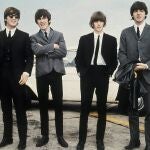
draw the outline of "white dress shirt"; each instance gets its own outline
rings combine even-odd
[[[49,37],[50,32],[50,28],[47,28],[47,30],[41,30],[43,33],[45,37],[45,31],[47,33],[47,37]]]
[[[11,30],[6,27],[6,34],[8,38],[9,31],[11,31],[11,37],[15,34],[16,28],[12,29]]]
[[[138,25],[134,24],[134,28],[137,34],[137,27],[139,27],[140,35],[140,37],[142,33],[146,23],[145,20],[141,25],[137,26]]]
[[[92,58],[91,65],[94,65],[94,61],[96,46],[98,36],[101,36],[99,38],[99,48],[97,60],[97,65],[106,65],[106,64],[103,58],[101,53],[102,45],[103,36],[104,32],[101,32],[100,35],[98,35],[98,34],[94,32],[94,52]]]

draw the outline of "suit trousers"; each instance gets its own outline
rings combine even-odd
[[[106,123],[106,107],[108,88],[109,80],[109,76],[107,70],[108,69],[104,66],[90,66],[90,67],[86,74],[85,75],[80,77],[80,81],[81,99],[81,110],[80,115],[79,134],[79,141],[81,141],[84,143],[86,142],[87,132],[88,115],[89,115],[91,105],[94,91],[94,89],[96,94],[97,100],[97,108],[98,116],[97,127],[96,138],[97,142],[99,140],[103,141],[105,131]]]
[[[147,146],[150,147],[150,85],[146,83],[144,79],[143,78],[142,82],[147,91],[147,95],[146,93],[143,97],[144,102],[145,118],[145,141]],[[129,110],[129,118],[130,134],[130,140],[134,142],[135,140],[135,143],[138,139],[139,141],[139,114],[138,110],[134,109],[133,108],[130,103]]]
[[[41,135],[49,137],[49,123],[48,108],[49,90],[49,86],[50,86],[52,97],[54,101],[55,113],[55,122],[56,132],[57,136],[63,136],[63,120],[62,103],[63,92],[62,81],[62,74],[58,73],[53,70],[53,71],[46,75],[40,76],[42,77],[37,77],[37,89],[39,101],[40,114],[41,124]]]
[[[14,104],[17,120],[17,124],[18,128],[19,138],[20,140],[26,142],[27,134],[27,126],[26,107],[26,103],[25,86],[23,85],[19,85],[19,83],[18,83],[21,76],[14,75],[9,67],[7,67],[2,70],[1,79],[1,87],[2,85],[1,92],[1,103],[3,115],[4,128],[4,132],[3,136],[6,138],[12,138],[13,123],[12,110],[12,99]]]

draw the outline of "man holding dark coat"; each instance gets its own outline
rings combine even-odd
[[[144,102],[145,111],[146,115],[145,120],[145,137],[146,145],[145,150],[150,150],[150,68],[150,25],[149,25],[145,22],[148,12],[146,4],[143,2],[138,1],[134,2],[130,9],[130,13],[133,20],[134,21],[134,25],[123,30],[121,34],[120,41],[119,55],[118,55],[120,63],[121,66],[130,62],[139,62],[134,64],[135,65],[134,70],[136,73],[138,78],[139,74],[140,76],[140,80],[147,91],[147,93],[143,96]],[[124,148],[127,149],[131,149],[138,148],[140,145],[139,132],[139,114],[137,109],[135,107],[135,110],[131,104],[129,104],[129,116],[130,136],[130,140],[129,144]]]

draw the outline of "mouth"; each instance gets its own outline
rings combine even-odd
[[[40,24],[40,26],[44,26],[46,24]]]
[[[101,27],[97,27],[97,29],[101,29]]]
[[[14,20],[14,21],[11,22],[14,23],[14,24],[18,22]]]

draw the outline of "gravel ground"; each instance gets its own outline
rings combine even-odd
[[[40,148],[36,148],[35,145],[36,137],[40,136],[40,124],[39,111],[36,109],[27,112],[28,120],[28,131],[27,146],[26,150],[64,150],[66,149],[71,150],[75,150],[78,142],[78,136],[79,118],[79,114],[78,112],[64,111],[64,137],[70,146],[68,148],[64,148],[60,147],[56,139],[55,129],[54,118],[54,111],[52,110],[49,111],[49,126],[50,130],[49,134],[50,138],[49,142],[47,145]],[[106,150],[123,150],[123,148],[127,143],[128,145],[129,137],[129,129],[125,127],[108,122],[107,121],[107,126],[106,131],[104,143],[105,143]],[[96,125],[97,119],[93,117],[89,117],[87,141],[85,145],[85,150],[96,150],[96,139],[95,141]],[[14,115],[14,130],[13,135],[14,143],[4,148],[1,149],[5,150],[15,150],[18,144],[18,135],[16,125],[16,121],[15,112]],[[1,109],[0,111],[0,139],[2,138],[3,128]],[[144,140],[144,136],[145,135],[141,134],[141,145],[140,150],[143,150],[145,145]],[[127,116],[121,116],[122,118],[127,119]]]

